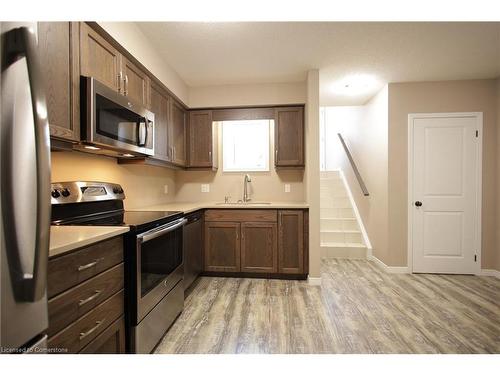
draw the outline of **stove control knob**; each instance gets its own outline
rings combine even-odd
[[[56,199],[60,197],[60,193],[59,192],[57,189],[55,189],[51,191],[51,196]]]
[[[62,196],[64,197],[68,197],[70,195],[70,191],[66,188],[64,188],[61,192]]]
[[[120,189],[118,187],[114,187],[113,189],[113,193],[115,194],[119,194]]]
[[[122,188],[119,188],[119,194],[123,194],[124,192]]]

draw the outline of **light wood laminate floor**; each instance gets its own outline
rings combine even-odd
[[[296,281],[202,277],[186,299],[184,310],[157,348],[155,353],[500,353],[500,280],[496,278],[458,275],[400,274],[387,274],[370,261],[329,259],[323,261],[322,286],[310,286],[306,281]]]

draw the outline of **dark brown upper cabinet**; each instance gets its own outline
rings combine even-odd
[[[102,83],[128,97],[130,100],[143,106],[149,109],[150,80],[146,72],[133,63],[128,59],[115,47],[86,23],[81,23],[80,42],[81,64],[81,74],[84,76],[92,76]]]
[[[279,107],[275,109],[275,167],[281,167],[304,168],[304,111],[302,106],[298,107]]]
[[[151,84],[150,107],[155,116],[154,138],[154,158],[163,161],[171,161],[168,147],[169,135],[169,122],[170,98],[164,88],[153,82]]]
[[[303,274],[305,269],[304,264],[304,213],[300,210],[280,210],[278,213],[278,270],[280,273],[291,274]]]
[[[120,52],[94,30],[86,24],[82,22],[80,25],[80,48],[81,74],[84,76],[90,76],[94,77],[99,81],[109,87],[122,93],[123,91],[123,76],[121,73],[121,56]]]
[[[216,126],[212,120],[212,110],[198,110],[196,111],[189,111],[188,134],[188,145],[189,149],[188,166],[190,168],[206,168],[217,169],[218,160],[217,153],[217,139]]]
[[[268,222],[243,222],[241,225],[241,272],[260,273],[278,273],[277,245],[277,227],[276,223]]]
[[[122,89],[123,94],[134,102],[140,104],[146,108],[149,108],[150,103],[149,102],[150,80],[147,74],[123,56],[121,56],[121,68],[123,91]]]
[[[183,106],[174,100],[170,100],[170,135],[168,144],[168,148],[171,162],[178,166],[187,166],[186,148],[187,113]]]
[[[38,22],[38,53],[40,61],[41,73],[45,80],[45,89],[51,137],[75,142],[79,140],[80,133],[79,106],[79,24],[74,22]]]

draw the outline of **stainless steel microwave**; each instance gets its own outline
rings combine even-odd
[[[82,144],[78,147],[83,151],[108,154],[119,157],[133,157],[145,155],[154,155],[154,114],[145,108],[91,77],[81,76],[81,134]]]

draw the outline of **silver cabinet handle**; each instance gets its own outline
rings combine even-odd
[[[16,188],[8,184],[14,174],[12,159],[13,155],[8,148],[3,147],[2,154],[1,179],[5,187],[2,191],[2,210],[5,239],[7,243],[7,255],[9,259],[9,266],[14,269],[9,273],[14,277],[12,282],[13,290],[16,300],[25,301],[37,301],[45,295],[46,291],[47,269],[49,244],[51,208],[50,195],[50,150],[49,129],[45,94],[39,64],[35,33],[24,27],[13,29],[3,35],[2,68],[2,73],[19,60],[25,57],[30,91],[35,141],[36,185],[36,208],[34,207],[36,218],[35,234],[36,238],[34,246],[32,268],[25,269],[21,254],[19,235],[30,229],[24,228],[16,228],[16,221],[13,213],[18,209],[15,205],[13,192]],[[16,123],[19,119],[12,119],[3,104],[5,95],[14,95],[10,92],[3,92],[9,89],[3,84],[6,80],[2,76],[2,129],[6,118],[14,126],[22,126]]]
[[[128,76],[129,75],[125,74],[124,79],[124,95],[127,96],[128,94]]]
[[[122,72],[120,71],[118,75],[118,85],[117,83],[118,89],[118,93],[121,93],[121,86],[122,76]]]
[[[89,297],[85,299],[79,301],[78,305],[81,306],[82,306],[93,300],[99,296],[102,292],[102,290],[95,290],[95,293]]]
[[[277,161],[278,157],[278,149],[276,149],[275,152],[275,158]]]
[[[105,258],[99,258],[92,262],[85,265],[82,265],[77,268],[78,271],[82,271],[92,267],[98,264],[100,261],[104,259]]]
[[[81,332],[79,335],[79,339],[82,340],[91,334],[98,329],[105,320],[106,319],[102,319],[102,320],[96,322],[94,327],[85,332]]]

